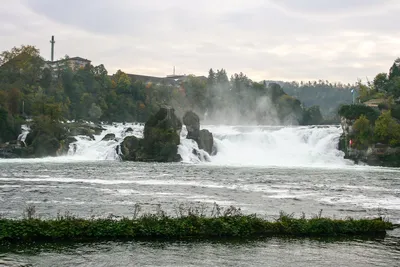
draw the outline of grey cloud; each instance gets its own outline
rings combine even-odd
[[[352,14],[356,16],[362,16],[364,12],[379,9],[388,5],[393,5],[397,3],[392,0],[339,0],[335,1],[329,0],[304,0],[300,1],[290,0],[269,0],[279,6],[281,6],[285,9],[306,14],[331,14],[342,15],[348,13]]]
[[[6,41],[0,43],[0,50],[8,49],[15,45],[30,43],[39,47],[45,56],[49,53],[49,35],[56,35],[56,58],[66,55],[88,57],[95,64],[103,63],[110,72],[120,68],[127,71],[163,76],[169,73],[175,64],[180,73],[205,75],[210,67],[227,69],[230,74],[242,71],[254,80],[281,78],[289,80],[314,79],[323,79],[354,82],[359,77],[372,76],[381,71],[386,71],[396,57],[400,40],[396,35],[398,6],[396,1],[382,0],[351,0],[347,1],[295,0],[222,0],[218,1],[206,0],[199,2],[179,0],[116,1],[88,0],[83,1],[25,0],[18,2],[6,0],[13,8],[0,7],[0,21],[4,26],[0,30],[0,36],[7,36]]]

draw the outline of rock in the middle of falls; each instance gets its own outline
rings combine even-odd
[[[180,133],[182,126],[181,122],[174,112],[174,109],[170,107],[162,107],[155,115],[151,116],[145,124],[144,131],[144,139],[139,139],[132,136],[125,138],[121,145],[122,159],[125,160],[145,161],[166,162],[177,162],[182,159],[178,153],[178,146],[180,143]]]
[[[186,112],[183,118],[183,122],[186,127],[188,132],[187,137],[187,139],[191,139],[197,142],[199,148],[204,150],[210,154],[213,152],[213,137],[212,133],[205,129],[201,130],[200,129],[200,121],[199,116],[195,113],[191,111],[187,111],[189,112]]]

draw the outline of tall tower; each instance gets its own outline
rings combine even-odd
[[[54,46],[55,42],[54,37],[53,35],[50,41],[51,45],[51,62],[55,61],[54,60]]]

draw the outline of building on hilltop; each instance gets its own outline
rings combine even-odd
[[[51,45],[51,59],[50,61],[46,61],[44,67],[52,70],[54,74],[57,74],[59,71],[68,67],[74,72],[90,64],[91,62],[90,60],[79,57],[67,57],[63,59],[54,61],[54,48],[55,42],[54,37],[53,35],[50,41]]]
[[[51,68],[54,72],[58,72],[61,68],[65,68],[68,67],[72,69],[72,71],[76,71],[80,69],[85,67],[86,65],[90,65],[91,61],[90,60],[79,57],[70,57],[72,58],[67,58],[55,61],[46,61],[46,66]]]

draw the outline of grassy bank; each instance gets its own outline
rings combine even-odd
[[[268,221],[253,215],[246,215],[238,214],[209,217],[198,215],[187,215],[180,217],[168,217],[163,214],[153,215],[148,214],[134,219],[127,218],[117,219],[85,219],[70,217],[60,217],[50,220],[31,218],[17,220],[11,219],[0,219],[0,242],[18,243],[23,242],[65,242],[85,241],[153,239],[169,240],[192,239],[239,238],[246,239],[273,236],[318,237],[359,236],[385,236],[386,230],[393,229],[392,223],[379,219],[336,219],[317,217],[308,219],[304,217],[295,219],[292,215],[282,214],[276,221]]]

